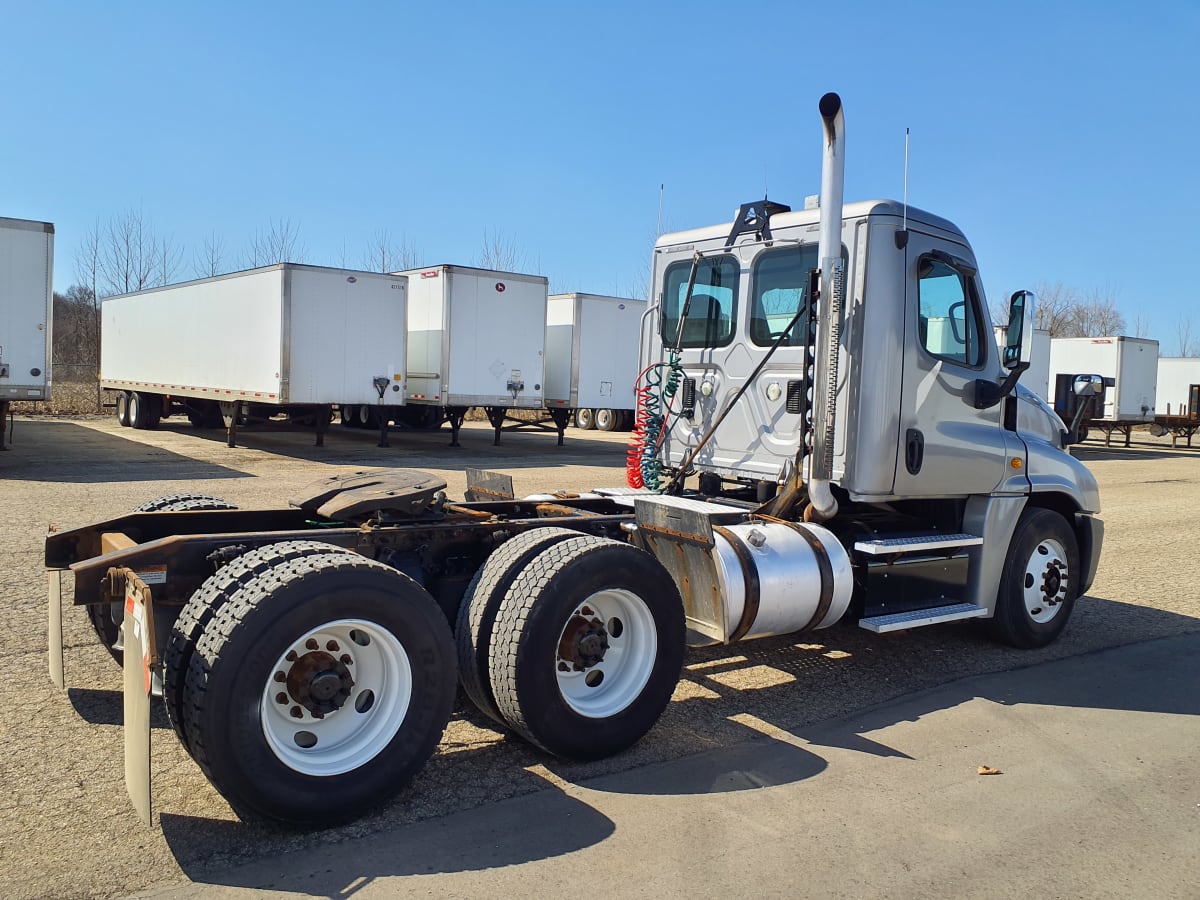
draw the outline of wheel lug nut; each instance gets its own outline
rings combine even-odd
[[[348,666],[353,664],[353,658],[348,654],[343,654],[340,658],[340,660],[343,664]]]
[[[286,661],[293,662],[298,659],[298,654],[293,650],[288,652],[285,658]]]
[[[298,705],[296,705],[291,708],[290,712],[291,716],[298,719],[303,717],[303,713],[301,707]]]
[[[326,649],[331,652],[337,652],[340,648],[337,642],[333,640],[329,640],[326,645]]]
[[[281,692],[276,695],[276,702],[282,705],[286,705],[288,701],[287,693]]]
[[[311,638],[306,641],[305,646],[308,650],[315,650],[319,649],[319,643],[315,638]]]
[[[273,676],[275,681],[281,683],[285,682],[287,678],[286,674],[282,671],[276,671]]]

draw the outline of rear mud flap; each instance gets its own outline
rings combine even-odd
[[[130,798],[139,818],[148,828],[152,827],[150,752],[151,744],[150,714],[151,704],[152,672],[157,661],[150,590],[137,576],[125,569],[125,612],[122,628],[124,635],[124,760],[126,785]]]

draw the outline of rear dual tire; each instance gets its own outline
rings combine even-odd
[[[132,512],[202,510],[234,510],[238,508],[219,498],[197,493],[181,493],[161,496],[135,507]],[[85,607],[89,621],[99,641],[108,651],[118,665],[123,665],[123,638],[120,621],[115,620],[111,604],[98,604]]]
[[[184,728],[192,755],[215,786],[243,818],[267,818],[295,825],[322,827],[352,818],[390,798],[406,784],[433,752],[449,718],[455,685],[454,648],[445,618],[431,597],[406,575],[355,554],[314,551],[275,565],[233,590],[202,631],[189,662],[182,704]]]
[[[498,605],[488,647],[488,682],[496,710],[513,730],[550,754],[575,759],[597,759],[623,751],[640,739],[659,719],[679,681],[685,646],[683,603],[669,573],[650,555],[630,545],[598,537],[583,535],[551,542],[522,566],[511,569],[512,581]]]

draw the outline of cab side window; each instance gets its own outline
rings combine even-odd
[[[922,257],[919,263],[918,276],[919,315],[918,330],[919,339],[925,350],[935,357],[975,368],[983,363],[985,356],[982,338],[983,322],[979,299],[972,278],[960,272],[945,262],[931,257]]]

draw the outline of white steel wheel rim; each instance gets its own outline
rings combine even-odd
[[[345,619],[326,623],[303,634],[284,651],[269,672],[261,700],[261,725],[267,744],[279,760],[294,771],[313,776],[333,776],[357,769],[376,757],[391,742],[401,726],[411,702],[413,683],[411,663],[401,643],[390,631],[376,623],[357,619]],[[354,684],[340,707],[319,717],[293,695],[294,671],[307,657],[313,665],[313,653],[323,653],[339,661],[350,674]]]
[[[554,663],[556,680],[562,698],[573,711],[588,718],[606,718],[620,713],[637,699],[650,679],[657,657],[657,634],[653,615],[644,601],[634,593],[621,589],[607,589],[593,594],[577,605],[564,626],[556,650]],[[591,634],[593,641],[602,632],[607,645],[599,661],[583,660],[564,650],[568,645],[577,645],[581,629]],[[590,624],[584,629],[580,624],[581,620]]]
[[[1057,615],[1068,596],[1071,575],[1067,562],[1065,547],[1056,539],[1044,539],[1035,546],[1026,565],[1023,577],[1022,592],[1026,611],[1032,621],[1041,624],[1047,623]]]

